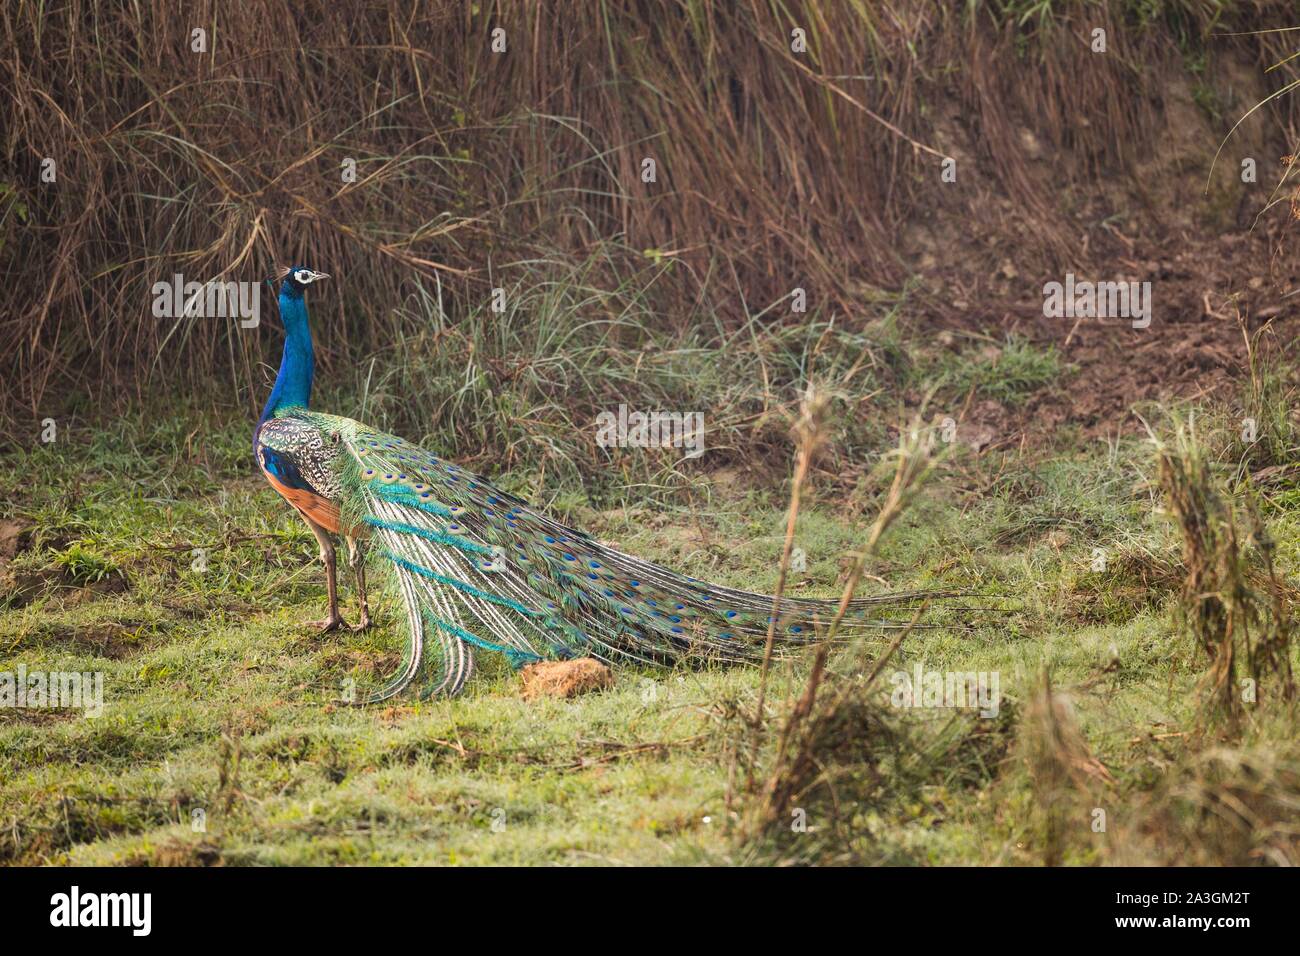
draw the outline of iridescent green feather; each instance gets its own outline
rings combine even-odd
[[[433,690],[455,694],[470,675],[474,647],[505,653],[515,664],[543,658],[589,655],[610,661],[670,663],[684,659],[740,661],[760,657],[774,608],[771,596],[710,585],[623,553],[555,521],[482,478],[407,441],[340,417],[301,412],[326,438],[325,446],[338,449],[330,462],[340,487],[341,528],[366,534],[405,602],[411,638],[407,659],[424,643],[439,643],[443,659]],[[795,646],[813,641],[835,614],[835,602],[786,599],[776,613],[776,635],[780,646]],[[874,616],[880,608],[906,606],[937,594],[912,592],[853,601],[843,629],[901,627],[901,621]],[[406,686],[399,677],[385,692],[387,696]]]

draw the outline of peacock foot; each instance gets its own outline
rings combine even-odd
[[[346,623],[340,614],[336,612],[322,620],[304,622],[304,626],[315,629],[318,633],[323,634],[338,630],[342,627],[346,626]]]
[[[367,630],[371,624],[371,620],[368,611],[363,609],[361,619],[355,624],[350,626],[350,630],[354,632],[361,632]]]

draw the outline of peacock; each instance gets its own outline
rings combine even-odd
[[[435,673],[422,696],[458,695],[474,671],[475,650],[502,653],[515,666],[541,660],[591,656],[608,663],[668,665],[681,661],[746,661],[762,657],[770,623],[781,647],[816,641],[815,627],[833,618],[837,601],[785,599],[706,583],[621,552],[555,520],[482,477],[415,444],[353,420],[312,410],[313,346],[305,298],[308,288],[330,276],[299,265],[277,271],[279,313],[285,332],[282,362],[252,438],[255,459],[266,480],[301,516],[317,540],[327,584],[327,616],[311,624],[323,633],[347,627],[339,611],[335,537],[344,541],[360,605],[355,631],[371,624],[366,585],[367,550],[388,572],[405,611],[406,649],[398,673],[364,702],[375,703],[403,692],[418,676],[428,649],[436,651]],[[874,615],[880,608],[906,606],[938,593],[913,591],[852,600],[845,628],[902,626]]]

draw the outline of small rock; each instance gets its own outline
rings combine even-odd
[[[1041,159],[1043,154],[1043,148],[1038,138],[1032,131],[1025,127],[1021,127],[1018,132],[1021,146],[1028,158],[1035,160]]]
[[[964,425],[960,436],[963,441],[970,445],[973,450],[977,452],[990,445],[997,439],[997,433],[993,428],[985,424]]]

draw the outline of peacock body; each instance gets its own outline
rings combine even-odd
[[[738,661],[760,657],[771,624],[779,644],[796,645],[816,639],[816,628],[833,618],[837,602],[785,598],[776,607],[771,596],[709,584],[624,553],[561,524],[485,479],[419,446],[356,421],[310,410],[311,346],[302,291],[323,274],[296,267],[285,272],[279,303],[286,330],[285,358],[255,435],[254,450],[264,476],[316,532],[327,571],[331,615],[322,623],[326,630],[339,627],[332,536],[345,538],[361,595],[363,625],[369,620],[365,594],[363,542],[387,569],[406,612],[407,646],[403,664],[389,684],[370,698],[373,703],[401,692],[416,678],[428,650],[436,650],[436,675],[425,694],[455,695],[472,675],[475,649],[504,653],[513,663],[588,655],[613,663],[669,664],[684,659]],[[903,606],[931,595],[910,591],[852,601],[844,628],[900,626],[878,616],[881,608]]]

